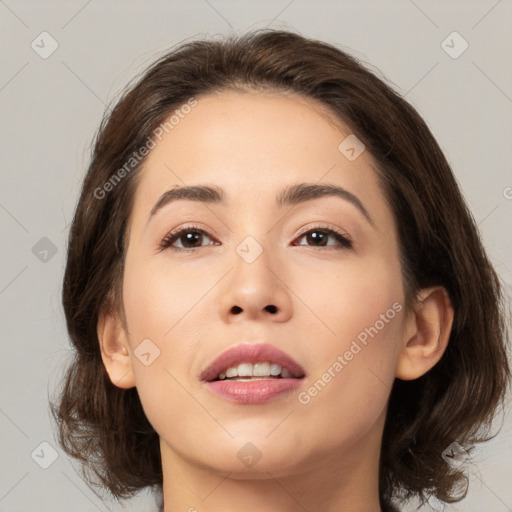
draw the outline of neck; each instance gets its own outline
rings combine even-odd
[[[186,511],[191,512],[237,512],[242,509],[246,512],[297,512],[320,510],[324,512],[381,512],[378,490],[379,462],[382,429],[378,428],[355,445],[312,456],[299,467],[266,467],[258,462],[250,471],[240,472],[240,464],[223,471],[182,457],[161,440],[162,460],[164,478],[163,482],[164,512]]]

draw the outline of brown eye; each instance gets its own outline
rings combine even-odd
[[[179,250],[195,249],[207,245],[212,245],[216,242],[213,242],[208,234],[203,229],[187,226],[189,227],[182,227],[166,236],[162,242],[161,247],[163,249],[169,248]],[[204,244],[202,243],[205,238],[210,239],[210,243]]]
[[[310,245],[314,247],[327,247],[340,245],[344,248],[352,248],[352,241],[347,237],[332,229],[326,228],[313,228],[302,234],[299,239],[305,238],[307,244],[300,243],[295,245]],[[338,244],[329,243],[329,238],[335,239]]]

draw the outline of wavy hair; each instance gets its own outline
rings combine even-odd
[[[476,225],[443,152],[418,112],[383,80],[348,53],[332,45],[290,32],[266,29],[222,39],[198,40],[181,44],[151,65],[122,95],[110,113],[105,115],[93,145],[92,155],[70,231],[62,297],[68,330],[75,355],[68,369],[58,399],[51,405],[63,450],[82,463],[87,478],[107,489],[118,498],[127,498],[148,485],[161,490],[162,473],[158,435],[146,419],[136,389],[120,389],[111,383],[101,358],[96,328],[101,308],[119,308],[127,229],[142,158],[124,170],[122,182],[112,185],[107,193],[98,192],[154,135],[154,130],[171,114],[191,99],[225,90],[268,90],[297,93],[322,103],[362,141],[375,160],[378,179],[398,229],[401,268],[408,309],[421,289],[439,284],[447,290],[455,312],[449,344],[440,362],[422,377],[412,381],[395,380],[390,396],[381,452],[379,492],[382,510],[394,510],[394,503],[416,496],[425,501],[431,494],[446,502],[460,500],[468,490],[464,472],[447,464],[440,455],[455,440],[467,450],[489,437],[492,421],[505,397],[510,377],[503,287],[482,245]]]

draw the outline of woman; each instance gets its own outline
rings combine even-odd
[[[288,32],[264,30],[223,41],[198,41],[182,45],[159,60],[127,91],[101,126],[71,230],[62,301],[76,354],[55,409],[62,446],[84,464],[90,476],[119,498],[151,485],[162,496],[164,510],[209,511],[391,511],[411,497],[456,501],[465,495],[464,459],[475,443],[484,440],[496,409],[502,402],[510,376],[500,283],[480,241],[478,232],[443,153],[418,113],[395,92],[353,58],[330,45]]]

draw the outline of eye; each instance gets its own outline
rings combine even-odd
[[[171,249],[177,251],[183,251],[192,250],[209,245],[219,245],[219,242],[213,241],[206,231],[196,226],[183,226],[169,233],[161,242],[161,249]],[[327,247],[348,249],[352,248],[353,244],[349,236],[329,226],[317,226],[304,231],[299,238],[299,240],[305,238],[307,243],[295,243],[292,245],[308,245],[321,248]],[[205,244],[203,243],[205,238],[211,241]],[[335,243],[329,243],[330,238]],[[177,241],[181,246],[176,246]]]
[[[167,248],[178,251],[189,250],[195,249],[207,245],[211,245],[218,244],[218,242],[213,242],[207,232],[196,226],[183,226],[168,234],[161,242],[161,249],[167,249]],[[211,240],[209,244],[201,244],[205,237]],[[182,247],[174,246],[175,242],[179,242]]]
[[[307,244],[302,243],[294,244],[300,246],[309,244],[315,247],[328,247],[338,245],[338,248],[350,249],[353,245],[352,241],[348,235],[340,232],[333,228],[326,226],[319,226],[311,228],[302,233],[299,240],[305,237]],[[329,238],[333,239],[339,244],[333,243],[329,243]]]

